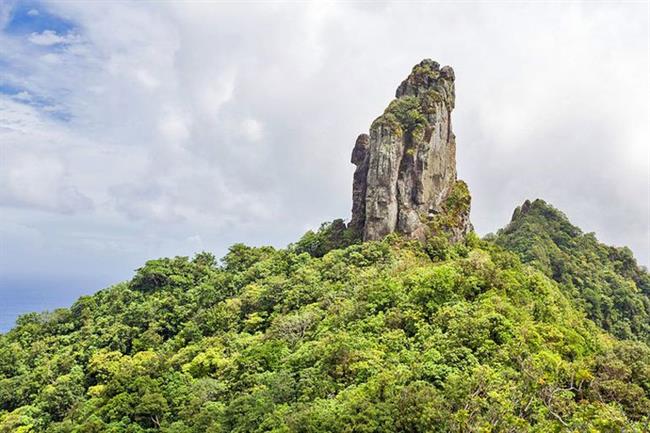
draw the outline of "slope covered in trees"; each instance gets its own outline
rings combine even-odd
[[[80,299],[69,309],[22,316],[13,330],[0,337],[0,432],[7,432],[465,432],[647,432],[650,409],[650,348],[642,341],[616,339],[587,318],[580,304],[582,286],[570,291],[557,262],[562,260],[572,269],[574,259],[592,266],[592,258],[563,250],[564,243],[552,243],[570,257],[556,256],[547,262],[526,253],[528,245],[518,239],[516,221],[493,242],[469,236],[465,242],[450,246],[442,239],[432,239],[425,245],[392,235],[383,240],[328,250],[324,233],[310,234],[296,245],[282,250],[235,245],[220,263],[205,252],[193,258],[154,259],[138,270],[132,280]],[[647,282],[647,274],[623,268],[610,271],[624,282],[638,278]],[[518,256],[496,244],[507,245],[543,271],[522,263]],[[590,242],[577,233],[566,242]],[[565,228],[558,219],[557,235],[564,240]],[[610,313],[626,315],[628,310],[613,308]],[[644,335],[631,325],[630,335]],[[330,225],[323,230],[337,233]]]
[[[529,263],[560,284],[562,291],[575,301],[581,309],[587,312],[589,318],[606,330],[621,338],[635,338],[650,343],[650,275],[638,266],[629,247],[618,248],[600,244],[593,233],[584,234],[579,228],[571,224],[564,214],[542,200],[528,201],[516,209],[509,225],[497,233],[496,243],[518,254],[525,263]]]

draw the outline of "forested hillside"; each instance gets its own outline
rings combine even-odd
[[[564,214],[542,200],[527,201],[515,210],[511,223],[497,234],[496,243],[518,254],[525,263],[529,263],[560,284],[562,291],[576,302],[580,308],[587,312],[589,318],[606,330],[621,338],[638,339],[650,344],[650,274],[638,266],[631,251],[626,247],[618,248],[600,244],[593,233],[584,234],[579,228],[571,224]]]
[[[517,213],[512,223],[492,240],[480,240],[471,233],[464,242],[452,245],[437,237],[423,244],[393,234],[384,239],[327,251],[322,245],[341,245],[330,239],[331,225],[284,250],[234,245],[219,263],[209,254],[148,261],[131,280],[78,300],[73,306],[50,313],[22,315],[14,329],[0,337],[0,432],[469,432],[647,432],[650,412],[650,349],[647,344],[648,273],[638,268],[628,250],[605,247],[570,225],[560,213],[538,201]]]

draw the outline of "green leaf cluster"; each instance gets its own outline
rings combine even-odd
[[[530,264],[558,283],[565,294],[599,326],[620,338],[641,340],[650,344],[650,276],[647,271],[639,267],[629,249],[608,246],[599,242],[593,233],[584,234],[579,228],[571,224],[564,214],[542,200],[528,201],[515,210],[511,223],[496,234],[496,243],[518,254],[523,261]]]
[[[112,433],[309,432],[647,432],[650,410],[650,349],[644,341],[618,340],[590,321],[562,285],[493,242],[469,236],[466,243],[425,245],[392,235],[380,242],[370,242],[332,249],[305,239],[287,249],[234,245],[220,262],[210,254],[152,260],[138,270],[132,280],[79,299],[71,308],[21,316],[15,328],[0,337],[0,432]]]
[[[323,223],[316,232],[310,230],[303,235],[299,241],[289,247],[295,252],[300,253],[305,252],[315,257],[321,257],[331,250],[343,248],[362,241],[361,234],[356,232],[350,228],[349,229],[341,218],[330,222]]]
[[[435,234],[443,237],[455,228],[463,227],[463,220],[469,216],[471,201],[471,196],[466,183],[461,180],[456,180],[451,190],[442,204],[442,208],[438,213],[431,215],[424,221]]]

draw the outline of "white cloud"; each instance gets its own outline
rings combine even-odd
[[[3,118],[0,122],[0,136],[2,144],[0,150],[2,155],[0,177],[0,201],[6,205],[32,207],[57,212],[68,213],[93,209],[92,200],[80,191],[68,174],[69,167],[64,163],[65,151],[60,146],[70,144],[70,137],[59,129],[56,125],[43,119],[34,109],[4,97],[0,97],[0,110],[3,114]]]
[[[36,9],[30,9],[27,14],[30,16],[37,16],[39,15],[39,11]]]
[[[64,212],[90,207],[90,203],[87,198],[78,193],[74,186],[62,184],[65,174],[64,167],[61,161],[51,155],[36,157],[32,155],[18,155],[20,156],[5,160],[6,168],[1,176],[5,200],[14,201],[14,203],[39,206],[48,209],[58,209]]]
[[[0,201],[6,222],[32,228],[43,235],[42,255],[62,270],[84,260],[87,269],[132,269],[149,257],[189,253],[200,247],[222,253],[231,242],[286,244],[322,221],[350,216],[352,164],[347,163],[354,141],[383,110],[412,66],[426,56],[455,67],[457,78],[457,108],[454,115],[460,176],[468,181],[474,200],[472,220],[481,234],[505,225],[515,206],[527,198],[543,197],[564,210],[576,223],[609,243],[629,245],[648,264],[649,170],[647,13],[644,5],[558,4],[381,4],[376,6],[335,3],[249,5],[202,3],[180,4],[51,2],[40,8],[78,24],[74,33],[41,32],[28,36],[42,44],[0,32],[5,69],[0,71],[6,83],[24,92],[0,104],[3,160],[12,170],[1,170]],[[11,263],[18,271],[31,252],[24,251]]]
[[[244,119],[241,124],[242,135],[249,140],[253,142],[258,142],[262,139],[263,135],[263,127],[261,123],[255,119],[249,119]]]
[[[13,98],[19,101],[25,102],[29,102],[33,101],[33,97],[32,96],[29,92],[25,91],[21,91],[14,95]]]
[[[203,109],[203,114],[207,116],[217,116],[222,106],[232,99],[235,87],[236,71],[232,68],[222,72],[216,70],[216,75],[211,75],[205,76],[200,80],[202,85],[192,89],[195,93],[199,107]]]
[[[79,39],[77,35],[69,33],[65,35],[58,34],[56,31],[50,30],[45,30],[40,33],[35,32],[30,34],[28,40],[32,43],[36,45],[43,46],[49,46],[63,44],[67,44],[79,41]]]
[[[0,29],[4,29],[10,20],[12,15],[12,10],[15,5],[15,0],[8,0],[0,3]]]

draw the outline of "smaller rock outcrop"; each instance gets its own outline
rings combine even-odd
[[[396,97],[381,115],[372,123],[369,134],[362,134],[357,138],[351,160],[356,166],[353,183],[353,200],[352,217],[348,227],[365,240],[380,239],[390,233],[397,232],[422,240],[431,234],[446,233],[453,242],[462,239],[472,228],[469,218],[470,196],[465,183],[457,179],[455,154],[456,144],[451,122],[451,113],[455,104],[454,70],[448,66],[441,68],[439,64],[431,60],[423,60],[397,88]]]

